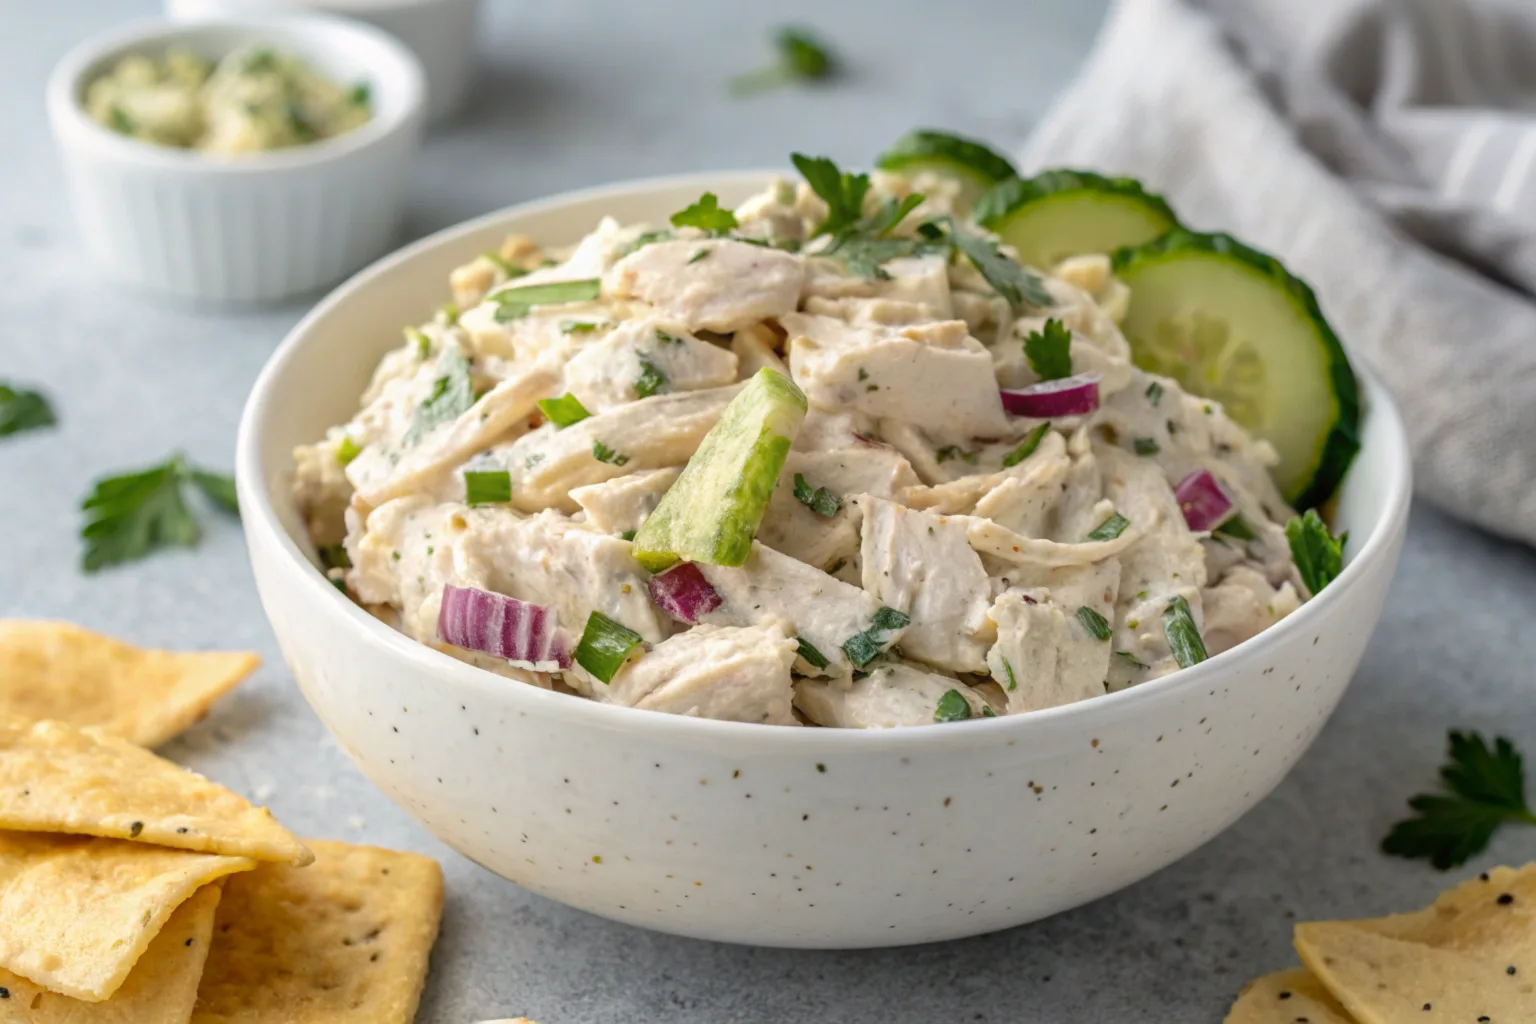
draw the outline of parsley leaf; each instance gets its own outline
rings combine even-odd
[[[824,157],[811,157],[793,152],[791,159],[816,195],[828,204],[828,214],[812,235],[835,234],[858,223],[863,215],[863,202],[871,184],[868,174],[843,172],[831,159]]]
[[[937,704],[934,716],[935,721],[941,723],[947,723],[971,719],[972,713],[970,704],[957,689],[949,689],[942,695]]]
[[[1309,509],[1304,515],[1292,518],[1285,530],[1296,566],[1303,582],[1314,597],[1341,573],[1343,563],[1342,554],[1347,538],[1347,532],[1335,538],[1315,510]]]
[[[1016,448],[1006,454],[1002,460],[1002,467],[1009,468],[1015,466],[1029,457],[1036,450],[1051,426],[1051,422],[1047,421],[1035,427]]]
[[[716,194],[706,191],[697,201],[684,209],[671,215],[670,222],[675,228],[690,227],[701,229],[713,235],[722,235],[738,227],[738,221],[730,209],[720,209]]]
[[[776,30],[773,41],[777,54],[777,61],[768,67],[733,78],[728,84],[732,95],[741,97],[799,81],[820,81],[836,75],[838,69],[837,62],[829,48],[808,30],[801,27],[788,26]]]
[[[1070,351],[1071,333],[1059,319],[1051,318],[1045,322],[1042,330],[1031,330],[1024,340],[1024,351],[1030,365],[1042,380],[1054,380],[1069,377],[1072,373]]]
[[[207,496],[216,507],[238,516],[233,483],[228,477],[195,467],[179,452],[163,464],[98,480],[80,506],[87,516],[81,535],[86,544],[81,567],[87,572],[142,558],[157,549],[172,546],[196,546],[202,533],[183,497],[183,484],[191,484]]]
[[[1407,801],[1417,816],[1397,823],[1380,845],[1383,852],[1397,857],[1427,859],[1439,871],[1458,866],[1485,848],[1498,828],[1507,821],[1536,825],[1536,816],[1526,804],[1522,758],[1507,738],[1496,737],[1492,750],[1478,733],[1449,732],[1449,760],[1439,771],[1448,794],[1420,794]]]
[[[593,457],[598,461],[618,466],[623,466],[629,461],[629,457],[610,448],[601,441],[595,441],[592,450]]]
[[[54,425],[57,419],[47,398],[41,392],[17,388],[0,382],[0,437]]]
[[[1129,520],[1118,512],[1114,512],[1102,523],[1086,535],[1086,540],[1099,542],[1112,540],[1118,538],[1130,524]]]
[[[842,504],[841,499],[824,486],[812,490],[802,474],[796,473],[793,480],[793,489],[794,497],[816,514],[825,518],[830,518],[836,515]]]
[[[488,504],[503,504],[511,501],[511,485],[510,474],[508,470],[490,471],[472,471],[466,470],[463,474],[466,491],[466,504],[473,506]]]
[[[649,359],[642,355],[639,359],[642,369],[634,385],[634,389],[637,397],[642,398],[653,396],[667,387],[669,382],[664,371]]]
[[[1016,311],[1027,305],[1039,308],[1047,308],[1054,305],[1054,301],[1041,278],[1001,251],[995,242],[984,236],[970,234],[957,228],[952,217],[946,217],[939,221],[927,221],[928,227],[942,222],[948,229],[947,234],[954,246],[969,259],[983,277]]]
[[[434,382],[430,393],[416,408],[412,425],[404,438],[406,445],[416,444],[437,427],[453,420],[472,406],[476,399],[473,389],[468,359],[456,351],[447,351],[438,362],[443,372]]]

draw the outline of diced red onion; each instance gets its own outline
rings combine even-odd
[[[688,624],[697,624],[702,616],[720,607],[722,599],[695,563],[683,562],[651,578],[648,587],[651,600],[672,618]]]
[[[444,642],[505,659],[515,666],[535,671],[553,671],[570,668],[569,638],[559,629],[555,610],[484,590],[445,585],[437,627],[439,636]]]
[[[1186,475],[1175,488],[1175,496],[1190,530],[1201,531],[1212,530],[1228,518],[1233,506],[1232,502],[1209,471],[1201,469]]]
[[[1020,389],[1001,389],[1000,394],[1005,410],[1011,414],[1041,419],[1087,414],[1099,409],[1099,374],[1085,373],[1059,379],[1039,382]]]

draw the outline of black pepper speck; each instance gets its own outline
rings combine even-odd
[[[1514,895],[1507,893],[1503,893],[1498,897],[1496,902],[1500,905],[1511,905],[1514,901]]]
[[[141,834],[144,826],[142,821],[136,821],[130,824],[130,838],[136,838]]]

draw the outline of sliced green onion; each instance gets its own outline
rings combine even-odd
[[[494,252],[487,252],[483,254],[483,258],[494,265],[510,279],[526,275],[528,271],[512,264],[498,253]]]
[[[641,356],[640,361],[642,370],[634,385],[634,389],[637,397],[642,398],[653,396],[667,387],[669,382],[665,372],[648,358]]]
[[[1256,534],[1240,514],[1236,514],[1216,527],[1213,532],[1225,535],[1240,540],[1247,541],[1256,540]]]
[[[1114,652],[1116,656],[1120,658],[1132,666],[1143,670],[1148,668],[1148,665],[1140,660],[1132,652],[1123,650]]]
[[[982,717],[987,718],[993,718],[997,717],[996,712],[988,705],[983,705],[981,713]]]
[[[1018,446],[1006,455],[1002,461],[1003,467],[1010,468],[1020,463],[1033,454],[1051,427],[1051,423],[1048,421],[1040,424],[1031,431]]]
[[[898,610],[887,607],[881,607],[873,616],[871,622],[871,628],[875,630],[892,630],[906,627],[911,621],[908,615]]]
[[[1006,657],[1000,657],[1007,681],[1005,689],[1010,692],[1017,690],[1017,679],[1013,668]]]
[[[1106,618],[1094,609],[1086,606],[1082,606],[1077,609],[1076,616],[1087,632],[1099,641],[1107,641],[1112,636],[1112,630]]]
[[[575,654],[575,661],[596,678],[607,684],[611,681],[634,649],[642,643],[642,636],[597,611],[593,611],[587,622]]]
[[[941,723],[947,723],[969,719],[972,715],[971,705],[957,689],[950,689],[943,694],[939,700],[934,715],[934,721]]]
[[[1164,389],[1160,383],[1155,380],[1149,383],[1145,391],[1145,395],[1153,407],[1158,406],[1164,393]]]
[[[794,497],[816,514],[824,518],[830,518],[836,515],[841,506],[841,500],[824,486],[813,490],[805,480],[802,474],[796,473],[794,477],[793,486]]]
[[[566,428],[587,418],[591,415],[574,395],[566,394],[555,398],[539,400],[537,404],[543,415],[559,429]]]
[[[338,462],[344,466],[350,463],[361,453],[361,449],[351,436],[344,436],[336,450]]]
[[[1181,596],[1173,599],[1163,613],[1164,631],[1170,650],[1181,668],[1187,668],[1206,660],[1209,655],[1194,621],[1187,600]]]
[[[466,488],[466,503],[472,506],[487,504],[502,504],[511,501],[511,486],[510,473],[504,469],[500,471],[465,471],[463,475]]]
[[[821,669],[825,668],[830,664],[829,659],[814,646],[802,638],[797,638],[798,652],[799,656],[816,668]]]
[[[1106,541],[1118,538],[1130,524],[1129,519],[1116,512],[1087,535],[1086,540],[1091,541]]]
[[[600,296],[601,284],[600,279],[587,279],[575,281],[528,285],[520,287],[500,289],[491,296],[499,304],[494,319],[503,323],[522,318],[535,306],[555,305],[596,300]]]
[[[1133,446],[1134,450],[1137,455],[1145,456],[1154,455],[1160,452],[1160,446],[1154,438],[1148,437],[1136,437],[1133,442]]]
[[[629,461],[629,457],[610,448],[601,441],[595,441],[592,450],[593,457],[598,461],[618,466],[623,466]]]

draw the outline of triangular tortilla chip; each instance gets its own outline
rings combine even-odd
[[[1346,922],[1355,927],[1391,938],[1477,954],[1485,951],[1497,958],[1504,957],[1519,969],[1529,963],[1536,972],[1536,864],[1517,869],[1502,867],[1484,873],[1440,895],[1429,908],[1410,913]]]
[[[304,865],[313,859],[308,850],[263,808],[256,808],[231,791],[127,741],[92,730],[77,730],[61,722],[0,722],[0,829],[36,832],[56,832],[130,840],[186,850]]]
[[[252,860],[166,849],[145,844],[78,836],[0,832],[0,967],[53,991],[92,1003],[111,998],[172,913],[200,887],[220,877],[254,868]]]
[[[209,946],[220,889],[216,883],[200,889],[177,908],[146,949],[117,992],[104,1002],[88,1003],[55,993],[0,969],[0,1024],[186,1024],[190,1019]]]
[[[1385,937],[1341,921],[1298,924],[1294,942],[1304,964],[1360,1024],[1400,1024],[1411,1019],[1416,1024],[1466,1024],[1483,1019],[1498,1022],[1536,1022],[1536,990],[1527,976],[1507,974],[1505,964],[1491,958]]]
[[[303,870],[269,863],[229,881],[219,910],[213,943],[204,972],[192,1024],[409,1024],[414,1020],[442,910],[443,886],[439,864],[425,856],[334,842],[310,840],[317,860]]]
[[[138,648],[65,622],[0,620],[0,712],[35,720],[54,719],[82,727],[94,725],[145,747],[159,746],[199,721],[217,698],[235,687],[261,663],[254,653],[178,653]]]
[[[1311,1024],[1355,1024],[1342,1007],[1315,978],[1304,969],[1293,969],[1260,977],[1245,987],[1225,1019],[1224,1024],[1291,1024],[1303,1019]]]

